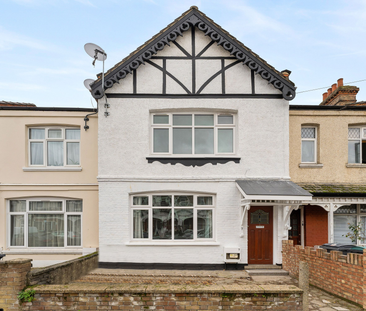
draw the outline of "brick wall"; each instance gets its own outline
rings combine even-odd
[[[27,276],[31,268],[31,259],[15,259],[7,261],[0,261],[0,309],[4,309],[4,311],[19,310],[19,305],[17,297],[18,293],[26,287],[27,283]]]
[[[363,267],[366,266],[366,249],[363,255],[359,254],[349,254],[346,256],[336,250],[329,253],[322,249],[315,249],[311,247],[293,246],[293,241],[283,241],[283,269],[288,271],[291,276],[299,278],[299,261],[306,261],[309,265],[309,280],[311,284],[339,296],[357,303],[366,308],[366,272]]]
[[[322,207],[309,205],[305,207],[304,212],[305,210],[305,245],[308,246],[321,245],[328,242],[328,214]]]
[[[49,311],[68,310],[173,310],[243,310],[266,310],[269,308],[272,310],[281,310],[298,311],[302,310],[302,297],[301,293],[268,293],[264,294],[258,293],[233,293],[229,294],[217,293],[131,293],[115,292],[111,293],[106,292],[100,293],[41,293],[35,295],[35,300],[31,303],[23,303],[22,311],[41,310]]]

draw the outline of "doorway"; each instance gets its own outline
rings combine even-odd
[[[248,213],[248,264],[273,264],[273,206],[258,207],[252,205]]]
[[[299,209],[297,210],[293,210],[290,216],[290,224],[291,228],[288,233],[289,235],[288,239],[291,240],[293,240],[293,245],[301,245],[301,210]]]

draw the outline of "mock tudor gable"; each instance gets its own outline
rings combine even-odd
[[[195,6],[190,9],[159,33],[107,72],[105,76],[104,88],[109,97],[139,96],[143,95],[191,97],[207,97],[228,96],[244,98],[283,98],[291,101],[295,96],[295,87],[293,83],[201,12]],[[103,96],[102,83],[100,78],[91,86],[93,95],[97,100]]]

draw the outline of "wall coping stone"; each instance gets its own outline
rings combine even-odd
[[[26,259],[18,258],[16,259],[12,259],[4,261],[0,261],[0,265],[9,264],[21,264],[28,263],[32,261],[32,259]]]

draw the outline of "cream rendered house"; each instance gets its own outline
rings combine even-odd
[[[226,263],[235,263],[238,269],[247,264],[281,264],[281,241],[287,238],[290,213],[304,201],[312,198],[310,194],[291,182],[289,177],[288,102],[295,97],[295,86],[288,78],[288,74],[279,72],[233,37],[196,8],[193,7],[108,71],[103,85],[101,78],[91,85],[93,95],[98,101],[99,113],[98,162],[100,267],[126,267],[197,268],[222,269]]]
[[[0,135],[1,147],[0,160],[2,164],[0,168],[0,247],[6,255],[5,260],[16,258],[33,258],[33,266],[43,266],[74,258],[95,251],[98,246],[98,205],[97,166],[97,116],[94,109],[70,108],[46,108],[14,103],[0,102]],[[84,117],[89,114],[88,130],[84,131]]]

